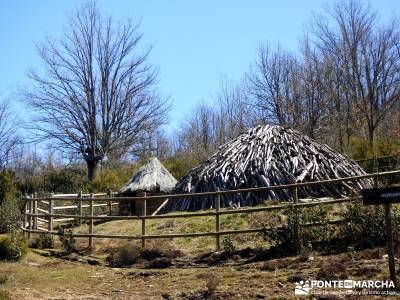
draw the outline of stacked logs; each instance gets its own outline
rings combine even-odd
[[[194,193],[255,187],[264,187],[302,182],[318,181],[366,174],[354,161],[334,151],[326,145],[318,143],[294,130],[278,126],[265,125],[253,128],[238,137],[219,147],[218,151],[198,167],[193,169],[177,183],[172,193]],[[354,182],[332,183],[307,187],[302,187],[299,191],[299,198],[340,197],[355,193],[363,188],[372,187],[372,182],[368,180],[359,180]],[[291,190],[270,190],[260,193],[248,193],[224,195],[221,198],[221,206],[246,206],[257,205],[268,199],[283,201],[290,201],[293,197]],[[164,211],[206,209],[214,206],[214,197],[192,197],[169,202]]]

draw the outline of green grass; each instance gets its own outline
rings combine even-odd
[[[202,217],[179,218],[171,219],[162,219],[146,220],[146,234],[152,235],[159,234],[188,233],[207,232],[211,232],[215,231],[215,217],[211,216],[206,216]],[[185,238],[165,239],[153,241],[148,241],[145,243],[161,244],[165,247],[173,249],[178,249],[189,255],[196,255],[201,253],[215,250],[215,237],[197,237],[195,238]],[[96,225],[94,229],[95,234],[140,236],[141,232],[141,220],[119,220],[117,221],[111,221]],[[257,217],[255,214],[242,214],[220,215],[220,230],[237,230],[241,229],[254,228],[258,223],[254,223],[254,218],[263,219],[270,219],[271,213],[257,213]],[[264,242],[262,238],[259,234],[244,234],[240,235],[232,235],[231,237],[236,247],[241,248],[249,246],[261,246]],[[111,243],[116,245],[120,242],[110,239],[104,239],[96,241],[96,249],[100,252],[109,248]],[[83,225],[75,230],[76,233],[88,233],[88,225]],[[86,244],[84,240],[82,245]]]

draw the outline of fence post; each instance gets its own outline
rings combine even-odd
[[[90,197],[89,204],[89,214],[90,218],[89,223],[89,248],[92,249],[93,249],[93,237],[91,236],[93,233],[93,214],[93,194],[91,193],[89,197]]]
[[[83,213],[82,206],[82,191],[79,191],[78,196],[78,215],[80,218],[78,218],[78,225],[81,226],[82,224],[82,220],[81,216],[82,218]]]
[[[220,194],[217,194],[216,198],[215,199],[216,219],[215,218],[216,224],[215,223],[216,229],[216,250],[217,252],[220,251],[220,233],[219,235],[220,227],[220,213],[219,215],[220,209]],[[216,190],[219,191],[219,189]]]
[[[37,192],[35,192],[33,198],[33,213],[36,214],[37,214],[38,203],[37,202]],[[33,219],[33,226],[34,228],[32,229],[37,230],[38,228],[38,220],[37,216],[34,216]]]
[[[145,191],[144,194],[143,206],[142,213],[143,216],[142,221],[142,235],[141,233],[142,239],[142,248],[145,248],[145,240],[144,236],[146,235],[146,227],[145,225],[146,221],[145,216],[146,218],[146,214],[147,198],[146,200],[147,195]]]
[[[32,214],[32,204],[31,195],[29,195],[28,198],[28,213],[31,214]],[[32,221],[33,219],[31,215],[29,215],[28,218],[28,229],[29,231],[32,230]],[[31,236],[31,232],[28,232],[28,238],[32,237]]]
[[[48,229],[49,233],[53,231],[53,215],[52,217],[53,211],[53,193],[51,193],[50,198],[48,200],[48,211],[49,215],[48,222]]]
[[[112,193],[111,188],[108,192],[108,198],[109,196],[108,204],[108,208],[109,212],[108,215],[111,216],[112,214],[112,202],[111,197],[112,199]]]
[[[298,248],[299,246],[300,248],[299,234],[298,236],[299,222],[298,210],[297,206],[295,206],[294,210],[295,220],[295,229],[294,227],[295,233],[294,231],[295,238],[295,242]],[[298,186],[294,186],[293,191],[293,204],[295,205],[299,204],[298,203]]]
[[[27,209],[28,205],[27,194],[25,194],[24,197],[24,206],[23,210],[24,208],[23,221],[23,233],[24,237],[26,236],[26,232],[25,231],[27,227],[27,220],[28,222],[27,215]]]

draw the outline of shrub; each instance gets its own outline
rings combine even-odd
[[[153,260],[159,258],[164,258],[162,257],[174,259],[175,258],[183,255],[183,253],[179,250],[173,250],[169,248],[171,246],[167,243],[158,241],[148,245],[147,245],[145,249],[141,250],[141,255],[140,253],[141,258],[148,260]]]
[[[208,295],[212,295],[216,290],[220,282],[220,278],[215,274],[211,273],[207,278],[206,283],[207,290],[206,294]]]
[[[8,280],[8,276],[4,274],[0,274],[0,285],[4,285],[7,281]]]
[[[1,289],[0,290],[0,300],[10,300],[11,298],[9,292],[5,290]]]
[[[329,229],[327,211],[322,207],[306,208],[301,209],[289,208],[287,211],[287,223],[285,226],[278,228],[265,228],[262,232],[264,239],[269,242],[283,254],[298,254],[301,249],[307,244],[307,248],[313,242],[321,241],[329,239],[331,234]],[[307,227],[303,226],[310,223],[319,223],[319,226]]]
[[[0,260],[4,260],[17,261],[24,257],[27,253],[28,248],[25,240],[21,234],[16,232],[15,232],[8,236],[5,237],[0,240]]]
[[[223,244],[224,250],[228,255],[232,255],[236,252],[236,248],[234,244],[232,239],[229,237],[227,237],[223,239]]]
[[[151,261],[148,266],[150,268],[160,268],[158,269],[166,268],[170,267],[172,265],[172,261],[171,258],[163,257],[161,258],[157,258]]]
[[[19,209],[18,204],[15,198],[8,198],[4,200],[0,206],[0,233],[5,233],[14,231],[19,227],[18,224],[21,217],[21,214]]]
[[[338,280],[345,279],[348,277],[347,270],[345,263],[340,261],[330,261],[323,264],[318,271],[315,277],[319,280]]]
[[[7,170],[4,170],[0,171],[0,206],[6,199],[15,198],[16,195],[16,191],[15,176],[13,172]]]
[[[35,239],[31,241],[30,246],[32,248],[44,249],[45,248],[53,248],[54,246],[54,239],[52,235],[50,234],[40,234],[40,235],[35,238]]]
[[[120,246],[112,250],[108,257],[106,259],[110,266],[118,267],[122,267],[129,266],[135,263],[139,258],[141,253],[141,249],[137,246],[133,244],[127,243],[125,244]]]
[[[59,228],[58,233],[59,238],[62,245],[66,254],[71,254],[75,249],[75,238],[74,238],[72,230],[69,230],[65,231],[63,227]]]
[[[339,236],[351,242],[361,245],[373,246],[372,247],[384,244],[386,239],[386,228],[383,208],[378,206],[370,207],[363,206],[361,202],[354,202],[347,205],[345,209],[341,212],[341,216],[344,221],[338,232]],[[394,228],[399,227],[399,212],[394,210],[393,217],[393,222]],[[398,232],[395,228],[394,232]]]
[[[148,260],[152,260],[163,257],[165,256],[164,252],[160,249],[156,248],[146,248],[142,250],[140,256],[144,259]]]
[[[199,275],[198,274],[198,278],[206,281],[206,285],[207,291],[206,291],[204,296],[206,298],[214,293],[216,293],[215,292],[217,288],[220,283],[220,278],[217,274],[213,273],[204,273]]]

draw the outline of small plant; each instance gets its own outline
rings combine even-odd
[[[384,212],[382,207],[364,207],[361,202],[354,202],[347,205],[345,209],[341,212],[341,216],[344,221],[339,231],[339,236],[353,243],[357,241],[357,244],[374,247],[385,244],[386,237]],[[399,219],[398,214],[394,209],[393,214],[393,224],[396,229],[399,225]],[[397,233],[397,230],[393,231]]]
[[[58,231],[58,235],[61,243],[63,247],[65,252],[67,255],[72,253],[75,249],[75,238],[74,238],[72,230],[69,230],[65,231],[65,229],[61,227]]]
[[[206,281],[206,287],[207,289],[204,295],[205,299],[206,298],[211,295],[214,294],[217,288],[220,283],[220,278],[217,274],[213,273],[205,273],[198,275],[198,278]]]
[[[0,286],[3,286],[8,280],[8,276],[4,274],[0,274]]]
[[[347,251],[349,256],[353,262],[356,261],[356,253],[354,247],[349,246],[348,248],[347,246]]]
[[[21,234],[17,232],[13,232],[10,236],[3,237],[0,241],[0,260],[4,260],[17,261],[24,257],[27,253],[28,248],[26,242],[24,238]]]
[[[304,245],[310,245],[314,242],[325,240],[329,240],[331,232],[328,227],[328,218],[326,209],[320,207],[316,208],[307,208],[301,209],[289,208],[287,211],[287,223],[285,226],[278,228],[265,228],[262,232],[264,239],[269,242],[278,249],[281,254],[298,254]],[[311,223],[319,223],[319,226],[309,227],[304,226]]]
[[[140,253],[141,258],[145,259],[150,261],[155,259],[164,257],[173,259],[177,257],[181,256],[184,254],[179,250],[174,250],[170,249],[170,245],[167,243],[162,243],[159,242],[148,245],[145,249],[141,250],[141,255]]]
[[[319,280],[333,280],[346,279],[348,276],[347,269],[345,263],[340,261],[331,261],[323,264],[318,271],[315,277]]]
[[[228,255],[232,256],[236,252],[236,248],[234,244],[232,239],[229,237],[227,237],[223,239],[223,244],[224,250]]]
[[[16,199],[12,198],[8,198],[4,200],[0,206],[0,233],[4,233],[11,232],[17,230],[19,221],[21,216],[17,201]]]
[[[153,260],[149,263],[148,267],[151,268],[161,269],[170,267],[172,265],[172,261],[171,259],[166,257],[161,257],[163,258],[158,258]]]
[[[215,274],[210,274],[207,279],[206,284],[207,290],[206,294],[209,295],[210,295],[214,294],[220,282],[220,278]]]
[[[139,258],[141,253],[141,249],[138,246],[128,243],[125,244],[120,246],[112,250],[108,257],[106,259],[110,266],[118,267],[122,267],[129,266],[135,263]]]
[[[42,249],[49,248],[53,248],[54,246],[54,239],[52,235],[50,234],[41,234],[33,240],[31,241],[30,246],[32,248]]]
[[[299,257],[300,261],[307,261],[309,258],[312,251],[312,245],[309,241],[306,245],[301,245],[299,253]]]
[[[5,290],[1,289],[0,290],[0,300],[10,300],[11,298],[9,292]]]

